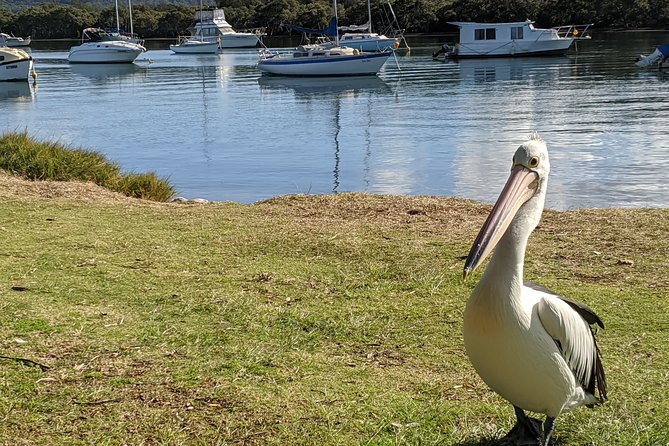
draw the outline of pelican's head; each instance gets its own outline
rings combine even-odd
[[[511,173],[499,197],[479,233],[472,247],[465,263],[464,272],[465,279],[471,273],[490,255],[522,206],[527,203],[532,203],[532,212],[527,213],[526,226],[529,230],[527,236],[535,228],[539,221],[543,208],[548,176],[550,168],[546,144],[537,133],[533,133],[529,140],[519,146],[513,157]]]

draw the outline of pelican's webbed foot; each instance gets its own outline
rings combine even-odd
[[[517,421],[513,428],[503,438],[506,442],[516,446],[545,446],[543,440],[544,434],[543,436],[542,422],[535,418],[528,417],[523,410],[515,406],[514,405],[515,414],[516,412]]]

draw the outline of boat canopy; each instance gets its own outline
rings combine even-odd
[[[338,34],[337,27],[338,22],[336,17],[333,17],[330,22],[327,28],[323,30],[307,28],[299,26],[287,24],[280,25],[287,29],[305,33],[305,34],[325,36],[330,37],[334,37]]]
[[[658,50],[661,52],[664,57],[669,57],[669,44],[665,44],[658,46],[657,49]]]
[[[347,32],[348,31],[368,31],[371,27],[371,22],[368,21],[367,23],[360,25],[352,25],[339,27],[339,30]]]

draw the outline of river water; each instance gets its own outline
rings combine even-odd
[[[593,207],[669,207],[669,72],[636,68],[633,63],[636,56],[669,41],[669,32],[631,32],[623,33],[597,33],[563,57],[474,60],[435,63],[430,56],[445,38],[408,38],[412,51],[389,60],[377,78],[297,79],[261,76],[255,66],[256,50],[232,50],[216,55],[173,55],[165,42],[156,42],[134,64],[102,66],[68,65],[67,43],[34,42],[32,51],[39,77],[37,88],[27,83],[0,84],[0,131],[27,131],[30,135],[104,153],[126,171],[153,171],[169,179],[181,196],[250,203],[281,194],[304,193],[315,194],[354,191],[389,194],[454,196],[494,202],[509,172],[512,154],[531,132],[538,131],[548,144],[552,168],[546,207],[561,209]]]

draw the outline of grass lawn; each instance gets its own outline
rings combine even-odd
[[[133,200],[84,183],[33,183],[0,174],[0,361],[0,445],[55,445],[495,445],[515,420],[511,406],[486,388],[466,359],[461,332],[463,307],[480,273],[465,283],[462,279],[463,260],[489,208],[473,202],[444,198],[359,195],[287,196],[252,205],[228,203],[172,204]],[[609,387],[609,402],[592,410],[584,409],[557,418],[555,445],[669,445],[669,209],[546,211],[541,225],[530,238],[525,277],[592,307],[607,325],[598,335]]]

